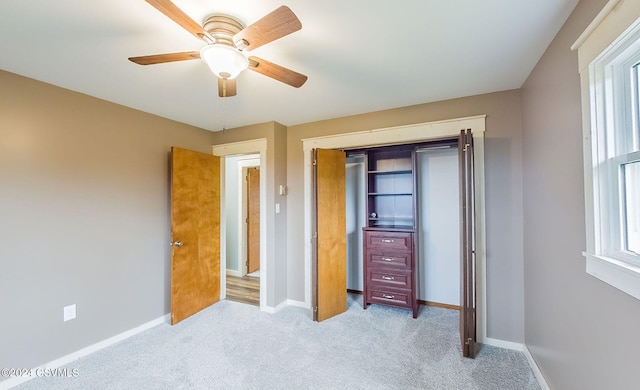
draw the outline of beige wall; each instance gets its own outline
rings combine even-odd
[[[288,280],[288,298],[304,302],[305,293],[304,266],[304,229],[303,158],[302,139],[377,128],[382,128],[483,114],[487,115],[485,141],[487,248],[487,332],[489,337],[518,342],[524,342],[523,303],[521,140],[520,94],[518,90],[496,93],[395,109],[288,127],[287,160],[287,173],[289,189],[288,202]]]
[[[212,133],[5,72],[0,71],[0,253],[0,306],[3,310],[0,325],[0,367],[35,367],[160,317],[169,312],[169,154],[171,145],[209,153],[213,137]],[[77,303],[77,319],[63,323],[63,306]]]
[[[552,389],[637,389],[639,385],[637,371],[640,342],[637,336],[640,323],[640,301],[588,275],[585,270],[585,260],[581,253],[585,248],[585,213],[584,209],[582,133],[580,87],[577,52],[570,52],[570,47],[607,1],[603,0],[582,0],[549,47],[522,88],[523,114],[525,302],[526,343]]]

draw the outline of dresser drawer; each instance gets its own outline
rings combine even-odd
[[[369,253],[367,261],[367,267],[391,267],[399,269],[411,269],[411,261],[412,257],[411,254],[396,253],[390,254],[382,254],[373,252],[375,253]]]
[[[411,272],[395,272],[377,268],[369,268],[368,273],[367,282],[371,284],[371,286],[375,285],[407,289],[411,289],[412,285],[411,280],[413,273]]]
[[[379,249],[385,251],[389,250],[392,251],[406,251],[411,252],[413,246],[412,233],[408,232],[371,231],[370,230],[364,232],[365,247],[372,249]]]
[[[395,291],[382,288],[371,287],[368,292],[367,303],[389,305],[407,308],[412,308],[412,303],[411,292],[407,291],[403,292]]]

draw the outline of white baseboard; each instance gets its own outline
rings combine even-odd
[[[514,342],[491,338],[486,338],[483,344],[490,345],[496,347],[508,349],[523,352],[542,390],[550,390],[550,387],[548,385],[537,364],[533,358],[526,345],[524,344]]]
[[[284,303],[284,302],[275,307],[269,306],[262,306],[260,307],[261,311],[263,311],[272,314],[276,313]]]
[[[33,369],[56,369],[95,352],[154,327],[163,323],[169,323],[170,319],[170,313],[163,316],[143,324],[135,328],[126,331],[104,340],[62,357],[35,368]],[[35,378],[36,377],[13,377],[0,382],[0,390],[6,390]]]
[[[501,348],[513,350],[521,352],[524,350],[524,344],[520,343],[491,338],[487,337],[483,342],[483,344]]]
[[[299,301],[290,299],[287,299],[286,303],[290,306],[298,307],[306,309],[310,309],[310,305],[309,305],[303,301]]]
[[[268,306],[262,306],[261,305],[260,310],[271,314],[275,313],[275,308]]]
[[[240,277],[245,276],[239,271],[230,269],[226,269],[226,274],[231,276]]]
[[[545,379],[542,373],[530,352],[525,344],[523,352],[528,360],[529,364],[535,375],[542,390],[551,390]]]
[[[261,306],[261,310],[272,314],[276,313],[284,308],[289,306],[298,307],[302,308],[309,309],[309,306],[304,302],[295,300],[287,299],[286,300],[282,302],[275,307],[266,306],[262,307]]]

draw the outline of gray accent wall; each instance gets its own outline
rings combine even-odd
[[[585,260],[581,253],[585,248],[585,214],[584,205],[581,100],[577,53],[570,50],[572,44],[607,2],[603,0],[581,0],[522,87],[524,219],[525,329],[526,344],[552,389],[639,389],[638,371],[640,340],[637,333],[640,328],[640,301],[586,274]]]
[[[36,367],[161,317],[169,312],[170,196],[170,149],[173,145],[210,154],[213,135],[209,132],[6,72],[0,71],[0,261],[0,367]],[[63,306],[77,304],[77,318],[63,323]]]

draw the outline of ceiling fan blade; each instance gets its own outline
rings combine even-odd
[[[262,59],[253,56],[249,58],[249,69],[294,87],[299,88],[306,82],[307,76]]]
[[[234,44],[242,50],[252,50],[256,48],[292,33],[301,29],[302,27],[301,23],[294,13],[286,6],[281,6],[254,23],[237,33],[233,38]]]
[[[208,43],[214,43],[215,39],[199,24],[197,23],[179,8],[169,0],[146,0],[148,3],[171,19],[196,37],[205,41]]]
[[[200,53],[196,51],[192,51],[188,52],[183,52],[163,54],[134,57],[127,58],[131,61],[137,64],[142,65],[147,65],[172,62],[189,60],[200,59]]]
[[[237,91],[236,90],[236,79],[226,79],[218,78],[218,92],[220,97],[228,97],[235,96]]]

